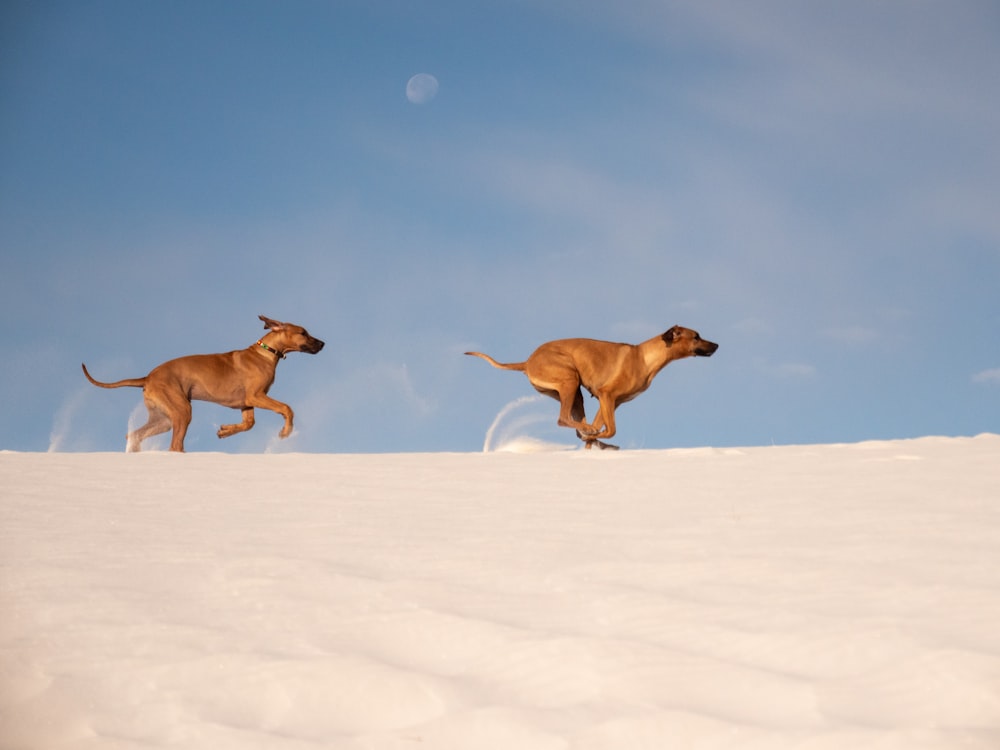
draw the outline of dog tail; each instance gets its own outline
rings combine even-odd
[[[520,371],[525,371],[526,367],[526,362],[512,363],[500,363],[498,362],[488,355],[480,352],[467,352],[464,354],[478,357],[483,359],[490,363],[494,367],[500,369]]]
[[[82,368],[85,375],[89,382],[96,386],[104,388],[135,387],[144,387],[146,383],[146,377],[126,379],[111,383],[104,383],[93,378],[86,368],[85,364],[81,364]]]

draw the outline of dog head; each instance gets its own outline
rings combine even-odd
[[[679,346],[687,350],[685,356],[699,356],[708,357],[713,355],[718,348],[719,344],[703,339],[697,331],[679,326],[674,326],[663,334],[662,338],[668,347]]]
[[[314,354],[318,353],[326,343],[310,335],[303,327],[294,324],[275,321],[260,314],[259,318],[264,322],[264,328],[271,331],[270,336],[275,336],[276,349],[283,355],[293,351],[299,351]]]

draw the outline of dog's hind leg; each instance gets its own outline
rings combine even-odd
[[[543,387],[533,384],[539,392],[560,402],[560,413],[557,425],[575,429],[577,437],[585,442],[585,448],[591,448],[595,443],[602,449],[608,448],[615,449],[618,447],[600,442],[594,436],[598,430],[593,426],[586,423],[584,400],[579,381],[568,385],[563,384],[559,390]]]
[[[154,428],[152,417],[154,413],[161,414],[164,421],[169,421],[169,426],[172,430],[170,451],[183,453],[185,436],[192,418],[192,404],[183,392],[169,388],[165,389],[154,389],[147,384],[144,396],[146,404],[151,416],[150,431],[143,432],[142,439],[151,435],[167,431],[158,418]]]
[[[584,440],[588,440],[595,431],[586,421],[583,398],[579,381],[571,384],[561,386],[558,392],[558,399],[560,403],[560,412],[558,420],[559,426],[574,428],[578,436]]]
[[[601,449],[612,449],[617,450],[618,446],[602,442],[591,436],[586,435],[578,429],[576,431],[576,436],[584,442],[584,448],[589,450],[595,445]],[[573,414],[574,418],[578,417],[581,422],[585,423],[585,415],[583,409],[583,404],[582,395],[578,392],[577,396],[580,402],[579,413],[575,411],[575,404]]]
[[[570,413],[571,418],[575,421],[582,424],[586,424],[585,408],[582,390],[578,387],[575,394]],[[587,437],[580,429],[576,429],[576,434],[578,438],[585,442],[585,447],[590,448],[592,439]]]
[[[171,429],[171,422],[167,414],[162,411],[154,404],[147,401],[148,419],[144,425],[129,433],[127,437],[126,452],[139,452],[143,441],[149,437],[166,432]]]

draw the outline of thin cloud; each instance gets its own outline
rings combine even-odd
[[[987,384],[1000,384],[1000,368],[994,368],[978,372],[972,376],[973,382]]]
[[[331,390],[330,393],[377,393],[382,404],[390,403],[396,406],[401,406],[408,412],[423,418],[435,412],[436,405],[433,400],[422,394],[414,382],[407,365],[397,363],[381,362],[357,369],[341,382],[340,387]],[[345,402],[334,400],[333,411],[353,411],[360,405],[356,399]]]

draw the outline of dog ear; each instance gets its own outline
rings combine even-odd
[[[680,326],[675,325],[663,334],[662,338],[667,345],[671,344],[675,341],[680,337],[681,330]]]
[[[280,329],[283,325],[281,322],[273,320],[262,315],[259,315],[258,318],[264,322],[264,328],[267,329],[276,331]]]

